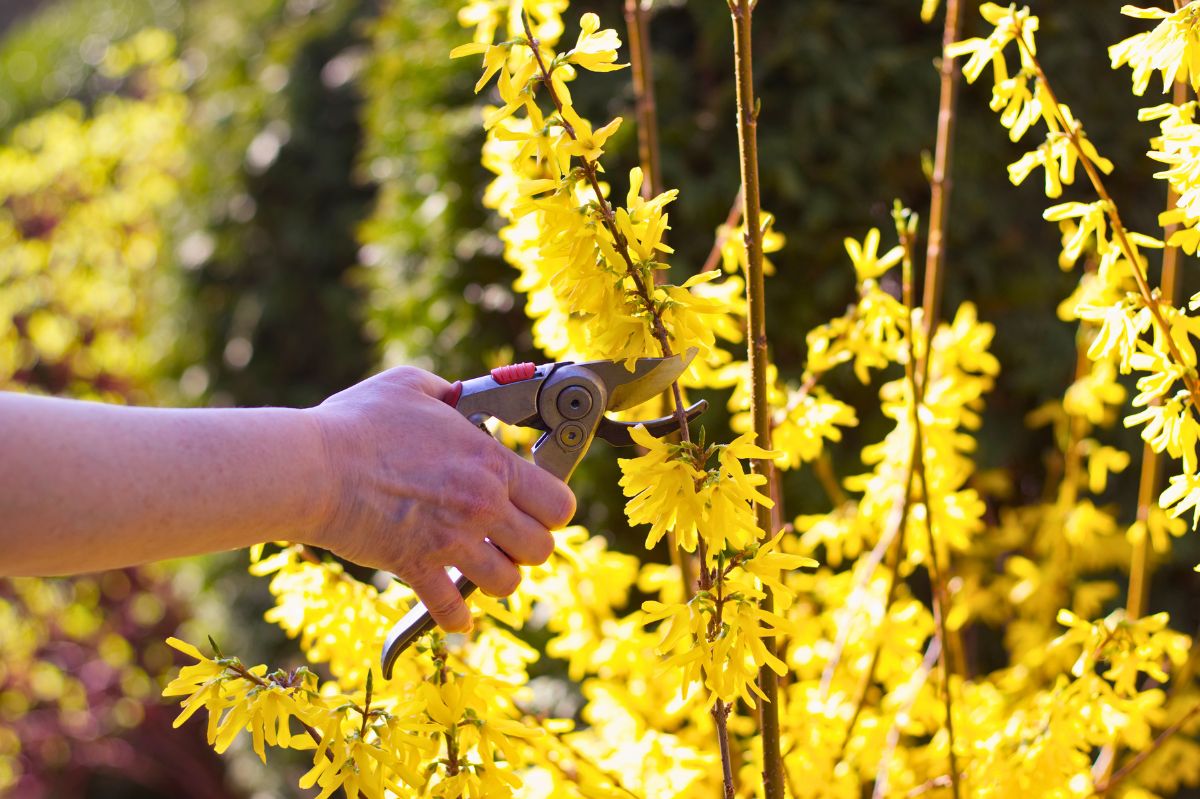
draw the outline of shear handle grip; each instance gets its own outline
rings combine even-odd
[[[423,602],[418,601],[392,629],[388,634],[382,654],[381,670],[384,679],[390,679],[396,660],[411,644],[434,628],[436,624]],[[458,570],[451,567],[449,574],[464,600],[477,590],[477,586]],[[448,405],[456,410],[463,392],[463,381],[455,381],[442,399]]]
[[[419,638],[434,628],[436,624],[423,603],[418,601],[391,630],[388,635],[383,649],[381,665],[382,676],[386,679],[391,678],[394,665],[400,654]],[[456,569],[451,568],[449,573],[461,596],[465,599],[477,590],[476,585]]]

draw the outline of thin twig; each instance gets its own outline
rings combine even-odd
[[[706,630],[706,642],[711,647],[722,634],[723,626],[723,610],[727,600],[723,590],[727,571],[719,555],[717,568],[709,568],[707,557],[707,546],[703,538],[698,540],[699,578],[699,588],[713,595],[715,607]],[[716,728],[722,767],[724,799],[733,799],[735,792],[732,759],[729,740],[727,721],[731,706],[717,697],[710,711]]]
[[[724,223],[715,237],[713,245],[700,271],[705,272],[714,271],[721,261],[723,247],[741,219],[743,207],[743,187],[740,186],[728,213]]]
[[[641,191],[644,198],[650,200],[664,190],[661,167],[653,68],[649,38],[649,26],[642,0],[626,0],[624,10],[628,35],[637,120],[639,158],[644,174],[644,180]]]
[[[1115,236],[1125,258],[1128,262],[1142,300],[1160,331],[1174,362],[1183,370],[1182,377],[1189,394],[1189,399],[1193,407],[1200,413],[1200,382],[1194,369],[1189,368],[1180,352],[1160,306],[1160,298],[1151,290],[1141,264],[1130,242],[1116,204],[1104,184],[1097,168],[1084,151],[1080,143],[1081,124],[1072,125],[1066,118],[1039,61],[1024,42],[1023,30],[1018,28],[1016,38],[1019,48],[1026,53],[1063,129],[1074,149],[1098,197],[1103,202]]]
[[[930,215],[927,240],[922,308],[924,316],[924,349],[919,355],[920,386],[923,397],[927,385],[934,337],[940,317],[943,284],[945,280],[945,260],[947,219],[952,187],[951,171],[953,162],[954,132],[956,128],[958,91],[960,83],[957,62],[947,54],[947,49],[961,38],[962,16],[960,0],[947,0],[943,31],[938,120],[933,169],[930,179],[931,187]],[[966,665],[961,639],[955,631],[945,642],[945,654],[951,658],[957,672],[964,673]]]
[[[718,730],[722,766],[723,786],[723,793],[724,799],[734,799],[735,793],[731,754],[727,728],[727,719],[732,705],[717,699],[710,711]]]
[[[947,0],[941,54],[939,108],[933,170],[930,176],[931,192],[922,306],[924,313],[925,349],[921,356],[920,372],[922,386],[926,386],[933,339],[940,317],[946,245],[946,222],[952,187],[951,170],[953,159],[953,139],[956,126],[959,73],[956,60],[948,55],[947,49],[961,38],[962,16],[959,0]],[[951,647],[952,654],[960,654],[957,647]]]
[[[627,241],[615,223],[615,216],[611,206],[602,192],[598,177],[599,168],[596,162],[581,155],[582,169],[594,193],[603,223],[613,238],[615,247],[626,264],[626,273],[634,282],[636,291],[652,321],[652,330],[661,347],[663,357],[671,357],[672,351],[669,342],[669,336],[662,321],[662,309],[655,303],[650,290],[630,255]],[[560,124],[573,140],[578,140],[578,135],[564,114],[564,108],[551,79],[551,75],[541,54],[540,43],[532,33],[527,14],[522,13],[522,20],[527,40],[541,75],[541,81],[558,112]],[[676,418],[678,422],[681,439],[686,442],[691,442],[689,426],[678,382],[672,384]]]
[[[959,80],[956,60],[945,54],[950,45],[959,40],[961,28],[960,0],[947,0],[940,74],[940,94],[937,132],[931,184],[931,199],[925,263],[924,290],[922,305],[925,315],[924,323],[927,342],[931,342],[939,317],[944,274],[946,217],[951,194],[952,183],[950,175],[952,160]],[[922,372],[927,375],[928,345]]]
[[[885,740],[885,744],[876,773],[875,783],[872,794],[872,799],[882,799],[887,795],[888,775],[891,760],[900,738],[900,718],[908,713],[914,704],[922,686],[940,656],[941,646],[938,637],[931,638],[919,671],[911,688],[911,695],[905,707],[898,710]]]
[[[1200,712],[1200,703],[1196,703],[1184,716],[1168,727],[1145,749],[1137,753],[1108,780],[1103,784],[1096,787],[1095,796],[1105,796],[1124,780],[1148,758],[1166,743],[1171,737],[1177,733]]]
[[[1127,597],[1127,615],[1131,620],[1141,617],[1145,611],[1150,576],[1149,551],[1149,537],[1148,530],[1134,546],[1129,587]],[[1143,452],[1143,468],[1139,487],[1138,508],[1138,520],[1147,526],[1151,508],[1155,507],[1162,480],[1164,457],[1145,444]],[[1162,262],[1161,295],[1171,306],[1177,302],[1180,285],[1179,270],[1181,256],[1180,247],[1168,245],[1164,247]],[[1178,106],[1188,101],[1188,89],[1186,83],[1176,81],[1173,88],[1173,102]],[[1169,184],[1166,205],[1168,211],[1174,209],[1179,196]],[[1173,223],[1164,229],[1163,242],[1168,242],[1179,226]]]
[[[628,39],[637,121],[639,159],[643,174],[641,193],[644,199],[651,200],[664,190],[661,167],[656,99],[647,14],[642,0],[626,0],[624,10]],[[679,548],[674,530],[670,530],[667,538],[671,561],[679,570],[685,598],[689,598],[696,592],[695,579],[687,553]],[[663,403],[682,402],[674,397],[679,388],[673,385],[671,390],[663,396]],[[655,285],[664,283],[668,277],[665,269],[654,273]],[[643,448],[639,446],[639,454],[644,454]]]
[[[1136,520],[1142,525],[1142,536],[1133,543],[1130,565],[1130,573],[1126,604],[1126,617],[1131,620],[1139,619],[1146,611],[1152,570],[1149,527],[1151,510],[1156,506],[1162,483],[1165,458],[1147,443],[1143,447]],[[1162,260],[1161,293],[1165,300],[1172,305],[1178,303],[1180,247],[1165,244]],[[1103,748],[1092,771],[1103,774],[1102,783],[1111,779],[1111,771],[1117,759],[1118,745],[1114,741]],[[1180,106],[1188,100],[1188,89],[1184,82],[1176,81],[1173,86],[1172,102]],[[1168,182],[1166,209],[1170,212],[1176,205],[1179,195]],[[1166,244],[1180,225],[1172,224],[1164,227],[1163,240]],[[1153,398],[1150,404],[1161,405],[1161,398]]]
[[[261,687],[268,688],[275,684],[256,676],[240,662],[224,665],[240,677]],[[318,749],[323,740],[316,729],[297,716],[292,715],[310,736]],[[325,755],[331,762],[334,758],[333,754],[326,750]]]
[[[865,559],[857,567],[858,574],[850,591],[847,610],[851,613],[857,613],[860,603],[854,600],[868,586],[885,554],[891,551],[893,542],[897,540],[907,521],[910,506],[915,458],[914,454],[906,470],[906,481],[903,494],[898,497],[889,514],[887,527]],[[818,694],[822,703],[828,698],[835,673],[848,642],[852,631],[852,624],[847,623],[841,626],[831,655],[823,671]]]
[[[931,501],[924,455],[924,439],[920,410],[923,400],[923,386],[918,382],[917,371],[918,365],[914,362],[916,339],[915,313],[912,284],[912,243],[909,229],[897,216],[897,227],[903,251],[903,291],[907,314],[907,329],[910,345],[910,355],[906,364],[906,373],[912,397],[912,419],[914,442],[914,472],[920,483],[921,500],[925,508],[929,553],[928,567],[933,589],[933,612],[941,645],[940,662],[948,739],[949,768],[953,798],[960,799],[960,789],[954,733],[951,669],[947,650],[950,639],[946,619],[948,602],[944,570],[939,566],[934,526],[934,513]]]
[[[885,638],[888,613],[894,601],[897,588],[900,581],[898,572],[903,550],[903,537],[897,535],[889,551],[888,576],[888,588],[885,596],[879,633],[875,642],[871,660],[867,670],[860,682],[854,709],[841,742],[835,762],[839,762],[844,758],[855,728],[865,706],[868,693],[878,667]],[[898,524],[897,531],[904,528],[911,502],[907,497],[903,504],[903,520]],[[910,468],[906,496],[911,496],[913,472]]]

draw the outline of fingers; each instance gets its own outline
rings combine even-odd
[[[485,541],[463,549],[455,563],[461,571],[484,592],[495,597],[507,596],[517,589],[521,578],[520,571],[510,558],[494,546]]]
[[[406,576],[406,580],[417,594],[438,626],[448,632],[469,632],[472,627],[470,612],[458,590],[442,568],[434,568]]]
[[[530,565],[540,565],[550,557],[554,548],[554,538],[544,525],[509,503],[507,512],[496,527],[489,530],[488,534],[492,541],[512,560],[519,564]]]
[[[386,371],[373,378],[391,385],[401,386],[414,389],[437,399],[442,399],[450,388],[450,383],[438,376],[419,368],[408,366],[401,366]]]
[[[509,495],[513,505],[549,529],[560,529],[569,523],[574,514],[576,506],[574,495],[566,484],[548,472],[514,454],[509,483]]]

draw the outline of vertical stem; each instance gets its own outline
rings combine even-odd
[[[654,301],[651,289],[632,259],[624,235],[615,223],[615,215],[602,189],[598,178],[599,166],[597,162],[584,156],[580,156],[583,174],[593,190],[602,221],[613,237],[616,248],[627,266],[626,275],[633,280],[637,295],[652,318],[653,334],[660,344],[662,357],[668,357],[672,355],[668,334],[662,321],[662,310]],[[539,42],[533,34],[528,15],[522,12],[522,21],[526,38],[525,43],[531,50],[541,76],[540,80],[552,101],[559,116],[559,122],[572,139],[578,141],[578,134],[564,117],[562,100],[558,95],[551,77],[551,73],[542,57]],[[684,442],[690,442],[690,433],[679,384],[676,380],[672,385],[672,390],[680,436]]]
[[[912,285],[912,236],[902,223],[901,217],[897,216],[897,227],[904,253],[902,289],[908,317],[907,332],[909,340],[910,356],[906,365],[906,375],[911,393],[913,434],[914,476],[919,479],[921,500],[925,508],[927,533],[929,546],[928,565],[933,591],[933,611],[940,648],[939,660],[946,717],[950,782],[954,799],[960,798],[960,783],[955,746],[951,676],[952,672],[947,647],[949,636],[946,620],[947,600],[945,573],[939,564],[934,529],[934,513],[931,500],[925,463],[923,428],[920,411],[923,400],[923,387],[917,378],[918,366],[916,359],[916,326],[914,322],[914,293]]]
[[[700,589],[715,595],[715,608],[707,630],[707,645],[712,646],[721,630],[725,598],[723,588],[725,570],[720,559],[716,568],[710,569],[707,558],[707,547],[702,536],[698,542],[697,552],[700,572],[699,579]],[[729,741],[727,721],[731,708],[731,704],[723,702],[718,696],[710,710],[716,728],[722,767],[723,799],[734,799],[735,791],[732,754]]]
[[[660,165],[656,106],[647,19],[641,0],[626,0],[624,9],[629,45],[636,110],[639,159],[643,174],[641,193],[646,200],[651,199],[663,191]],[[679,551],[674,530],[668,532],[668,545],[671,549],[672,562],[679,566],[685,590],[685,598],[691,596],[694,586],[684,562],[687,555]],[[655,284],[662,284],[668,279],[666,269],[654,272]],[[670,393],[664,393],[663,398],[664,407],[669,407],[671,400]]]
[[[762,266],[762,245],[757,147],[757,110],[753,87],[751,27],[752,0],[729,0],[733,28],[735,69],[737,78],[737,116],[743,199],[743,218],[746,226],[748,330],[748,357],[752,378],[751,408],[757,445],[766,449],[771,447],[770,411],[767,400],[767,338],[765,322],[765,294]],[[784,785],[780,741],[777,675],[765,665],[760,669],[759,686],[766,698],[761,702],[760,719],[764,792],[766,799],[784,799]],[[765,535],[771,535],[771,513],[769,508],[756,505],[757,521]],[[753,469],[771,484],[774,464],[770,459],[754,460]],[[767,612],[773,611],[773,594],[765,588],[761,608]],[[764,644],[772,651],[775,647],[774,638],[764,638]]]
[[[939,320],[944,276],[946,221],[952,186],[953,137],[956,126],[959,79],[956,60],[946,54],[948,47],[961,38],[962,20],[960,0],[947,0],[943,33],[943,43],[940,70],[940,94],[934,162],[931,178],[931,196],[922,305],[924,316],[925,350],[920,356],[920,381],[923,393],[927,380],[933,337]],[[956,634],[943,642],[944,652],[953,659],[956,671],[964,673],[966,661],[960,637]]]
[[[941,650],[940,638],[934,637],[927,648],[920,668],[912,685],[909,702],[895,714],[893,722],[889,729],[877,769],[875,783],[870,799],[885,799],[888,793],[890,763],[900,739],[901,731],[900,717],[909,713],[919,693],[919,689],[923,684],[940,656]]]
[[[717,268],[721,261],[722,249],[728,237],[740,221],[743,203],[743,191],[741,186],[738,191],[727,215],[723,228],[716,237],[708,255],[700,271],[708,272]]]
[[[1098,169],[1081,146],[1082,123],[1072,124],[1066,117],[1037,56],[1030,50],[1023,37],[1023,32],[1018,31],[1015,41],[1028,58],[1058,120],[1063,133],[1067,136],[1097,195],[1106,205],[1106,211],[1117,243],[1129,264],[1141,298],[1162,335],[1173,362],[1185,369],[1182,376],[1188,392],[1190,404],[1200,412],[1200,378],[1193,369],[1187,369],[1187,362],[1181,355],[1170,326],[1163,315],[1161,307],[1162,298],[1152,291],[1128,236],[1117,207],[1102,180]]]
[[[887,567],[889,582],[883,605],[883,616],[881,620],[879,633],[868,669],[861,680],[852,715],[848,723],[834,763],[840,763],[844,758],[855,728],[865,706],[868,692],[876,674],[887,630],[888,614],[893,604],[900,577],[898,572],[903,548],[903,536],[898,534],[889,546]],[[910,467],[899,530],[904,530],[910,505],[912,487],[913,471]]]
[[[831,459],[824,449],[813,463],[814,473],[830,501],[836,507],[841,507],[847,502],[847,498],[838,481]]]
[[[1150,553],[1149,517],[1161,490],[1164,462],[1164,457],[1146,444],[1143,449],[1137,508],[1137,521],[1143,525],[1143,536],[1133,544],[1126,604],[1127,619],[1134,620],[1144,615],[1147,607],[1152,564]],[[1161,285],[1161,298],[1173,306],[1178,303],[1180,251],[1178,247],[1166,246],[1163,251]],[[1107,785],[1111,781],[1113,768],[1117,759],[1118,745],[1114,742],[1104,746],[1094,765],[1094,783]],[[1178,106],[1188,101],[1187,84],[1176,81],[1173,87],[1172,102]],[[1166,209],[1173,210],[1178,200],[1178,195],[1168,182]],[[1179,226],[1172,223],[1164,228],[1163,239],[1166,243]],[[1157,406],[1161,402],[1156,399],[1151,402]]]
[[[663,191],[653,71],[650,55],[649,30],[646,13],[641,0],[626,0],[624,10],[627,28],[636,108],[639,158],[645,179],[642,186],[642,194],[645,199],[651,199]]]
[[[730,750],[727,728],[727,719],[731,708],[730,704],[717,700],[710,711],[717,726],[722,765],[723,791],[723,799],[735,799],[735,789],[733,779],[732,756]]]
[[[448,676],[448,670],[447,666],[448,654],[443,640],[435,637],[431,651],[435,668],[434,682],[439,685],[445,684]],[[446,774],[450,777],[458,775],[460,771],[458,744],[456,728],[450,728],[443,732],[447,750],[446,765]]]
[[[934,161],[931,179],[931,198],[922,307],[925,313],[926,340],[930,342],[937,325],[942,293],[946,218],[952,187],[950,176],[952,160],[959,80],[956,60],[946,55],[946,49],[961,38],[961,17],[959,0],[947,0],[940,74],[940,96]]]
[[[1133,547],[1129,587],[1127,597],[1127,614],[1130,619],[1135,619],[1145,614],[1150,574],[1149,535],[1147,531]],[[1156,505],[1161,488],[1164,464],[1162,455],[1154,452],[1148,444],[1143,447],[1142,471],[1139,489],[1137,518],[1144,525],[1148,523],[1150,510]],[[1161,284],[1161,295],[1168,304],[1176,305],[1178,301],[1180,251],[1178,247],[1166,246],[1163,252]],[[1177,81],[1173,88],[1173,101],[1177,106],[1187,102],[1188,96],[1187,84]],[[1178,201],[1178,195],[1168,183],[1167,210],[1173,209]],[[1164,241],[1168,241],[1179,225],[1169,225],[1164,230]]]

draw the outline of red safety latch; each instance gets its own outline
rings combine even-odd
[[[463,385],[462,381],[457,381],[451,385],[449,390],[443,398],[443,401],[451,407],[456,408],[462,394],[463,389]]]
[[[535,375],[536,367],[534,363],[529,362],[525,362],[498,367],[491,370],[491,375],[496,382],[500,384],[506,384],[531,378]]]

